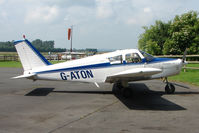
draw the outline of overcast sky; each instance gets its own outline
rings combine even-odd
[[[0,41],[5,41],[18,40],[22,39],[22,35],[25,34],[30,41],[37,39],[48,40],[55,40],[55,47],[69,48],[70,43],[67,39],[67,28],[74,24],[73,41],[73,46],[78,49],[83,48],[113,49],[137,48],[137,44],[139,35],[144,32],[142,26],[149,26],[155,22],[155,20],[161,20],[165,22],[172,19],[177,15],[190,11],[190,10],[199,11],[199,0],[0,0]]]

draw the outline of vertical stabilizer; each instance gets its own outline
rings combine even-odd
[[[23,67],[24,71],[32,70],[33,68],[45,66],[50,65],[52,64],[48,62],[43,55],[41,55],[39,51],[27,40],[26,39],[24,40],[16,41],[14,42],[15,46],[16,49],[18,54]]]

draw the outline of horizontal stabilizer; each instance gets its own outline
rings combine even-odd
[[[35,74],[23,74],[25,75],[15,76],[17,77],[13,77],[10,79],[15,79],[26,78],[30,78],[30,79],[34,77],[35,76],[37,75]]]

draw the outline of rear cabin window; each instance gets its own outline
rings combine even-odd
[[[122,55],[120,55],[118,56],[110,57],[108,58],[110,62],[110,64],[122,64],[123,59],[122,61]]]
[[[125,58],[126,56],[126,63],[137,63],[141,62],[141,59],[139,55],[137,54],[139,53],[129,53],[131,54],[126,54]]]

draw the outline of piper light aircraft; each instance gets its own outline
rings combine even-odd
[[[114,83],[114,86],[120,89],[123,96],[128,97],[132,90],[128,88],[128,82],[143,80],[147,80],[154,79],[164,78],[166,84],[165,91],[167,94],[171,94],[175,92],[175,86],[171,83],[168,82],[167,77],[179,74],[181,69],[185,62],[185,58],[181,59],[161,58],[156,58],[151,55],[139,50],[135,49],[118,50],[114,52],[107,53],[96,55],[91,56],[80,59],[67,61],[62,63],[52,64],[46,60],[34,46],[26,39],[22,40],[16,41],[14,43],[24,70],[23,75],[12,78],[16,79],[21,78],[25,78],[33,80],[58,80],[66,82],[81,82],[94,83],[98,87],[99,87],[98,83]]]

